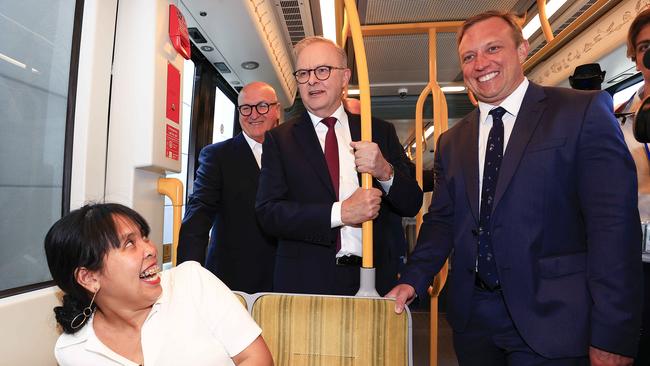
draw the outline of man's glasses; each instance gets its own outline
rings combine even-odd
[[[318,67],[314,69],[300,69],[294,72],[293,74],[296,80],[299,84],[303,84],[307,83],[310,77],[310,73],[313,72],[316,79],[322,81],[327,80],[330,76],[332,69],[340,70],[344,70],[346,68],[324,65]]]
[[[254,108],[259,115],[263,115],[269,112],[270,108],[279,102],[268,103],[264,102],[260,102],[259,104],[253,105],[244,104],[237,107],[239,113],[243,116],[250,116]]]

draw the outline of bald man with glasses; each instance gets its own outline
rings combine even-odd
[[[276,240],[262,232],[256,219],[254,207],[262,156],[262,145],[266,132],[278,124],[280,108],[275,91],[270,85],[262,82],[255,82],[245,85],[238,97],[239,120],[242,132],[231,139],[204,147],[201,152],[192,192],[187,204],[185,217],[181,227],[178,254],[178,263],[190,260],[198,261],[217,276],[231,289],[251,293],[271,291],[276,247]]]
[[[422,204],[422,191],[409,173],[409,164],[392,124],[376,119],[372,121],[373,142],[360,142],[360,116],[346,113],[342,104],[341,95],[350,77],[345,51],[332,42],[321,37],[308,37],[295,45],[296,69],[294,73],[302,101],[308,111],[268,132],[264,141],[264,153],[256,206],[260,223],[266,232],[278,238],[274,284],[274,290],[280,292],[354,295],[359,288],[361,257],[361,222],[374,220],[374,253],[377,289],[381,295],[389,290],[396,280],[400,244],[394,241],[404,235],[401,223],[390,219],[395,216],[414,216]],[[373,175],[373,189],[360,189],[359,172]]]

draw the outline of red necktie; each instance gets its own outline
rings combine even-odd
[[[328,117],[320,121],[329,128],[328,129],[325,139],[324,149],[324,153],[329,173],[337,199],[339,196],[339,160],[338,145],[334,127],[337,121],[337,119],[333,117]],[[341,247],[341,241],[340,230],[339,232],[337,242],[337,253]]]

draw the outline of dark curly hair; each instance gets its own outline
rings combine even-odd
[[[123,205],[112,203],[98,203],[86,205],[71,212],[56,222],[47,233],[44,243],[48,265],[55,284],[64,292],[63,304],[54,308],[56,319],[65,333],[74,333],[82,327],[74,329],[70,326],[72,321],[90,302],[93,295],[76,281],[76,272],[78,268],[84,267],[92,271],[102,270],[105,256],[113,248],[118,248],[120,244],[115,222],[115,216],[119,216],[127,219],[139,227],[142,236],[148,236],[150,229],[144,218],[134,210]]]

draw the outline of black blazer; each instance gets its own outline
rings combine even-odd
[[[204,147],[200,154],[199,161],[200,165],[194,181],[194,190],[187,203],[185,216],[181,227],[178,254],[178,263],[192,259],[203,264],[232,289],[252,293],[272,290],[272,279],[276,246],[275,240],[262,232],[256,218],[254,208],[259,175],[259,170],[253,154],[244,136],[241,133],[231,139]],[[212,228],[210,244],[206,260],[206,249],[210,228]]]
[[[258,217],[264,230],[278,239],[274,285],[275,291],[309,293],[350,294],[349,288],[343,288],[335,278],[341,274],[335,264],[336,239],[340,228],[330,228],[331,207],[336,200],[325,159],[313,125],[306,112],[302,115],[268,132],[265,139],[262,167],[256,205]],[[422,205],[422,192],[410,174],[409,162],[399,142],[393,126],[384,120],[372,119],[373,141],[378,144],[384,156],[394,167],[394,179],[389,194],[384,194],[379,215],[374,222],[374,263],[376,270],[377,291],[381,294],[386,293],[396,282],[398,260],[403,243],[396,243],[394,238],[405,237],[399,220],[391,220],[391,215],[414,216]],[[360,140],[360,116],[348,114],[351,137],[354,142]],[[359,270],[349,271],[351,279],[358,282]],[[380,189],[380,185],[375,180],[375,186]]]

